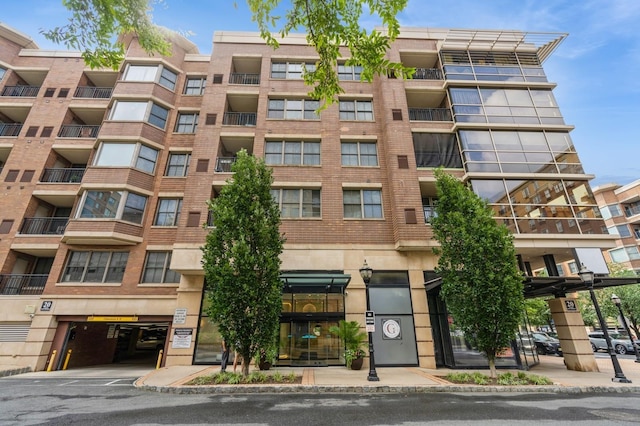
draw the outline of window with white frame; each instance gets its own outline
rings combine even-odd
[[[626,262],[632,260],[640,259],[640,253],[636,246],[631,246],[627,247],[623,247],[615,249],[609,251],[610,256],[613,262],[620,263]]]
[[[307,99],[270,99],[269,102],[267,118],[280,119],[292,119],[319,120],[319,115],[315,112],[319,107],[319,101]]]
[[[623,224],[625,225],[618,225],[610,227],[608,227],[608,233],[612,235],[619,235],[620,238],[624,238],[631,237],[631,232],[628,226],[629,225]]]
[[[381,190],[343,190],[343,200],[344,218],[382,218],[382,209]]]
[[[153,224],[156,226],[177,226],[179,219],[183,201],[182,198],[159,198],[156,215]]]
[[[148,82],[156,82],[172,91],[175,89],[175,85],[177,78],[177,74],[171,70],[161,65],[142,65],[128,64],[123,79],[125,81]]]
[[[343,166],[378,166],[377,150],[375,142],[341,142],[341,157]]]
[[[168,109],[149,101],[116,101],[110,115],[109,120],[120,121],[143,121],[163,129],[165,128],[166,122],[168,115]]]
[[[170,153],[165,174],[165,176],[183,177],[187,175],[191,154],[189,153]]]
[[[320,142],[314,141],[267,141],[265,148],[265,163],[271,165],[320,165]]]
[[[315,71],[315,63],[295,62],[290,62],[283,61],[279,62],[272,62],[271,67],[271,78],[278,79],[302,79],[304,72],[311,72]]]
[[[134,193],[125,191],[95,190],[85,191],[79,210],[78,218],[93,219],[119,219],[137,224],[141,224],[147,200],[147,197]]]
[[[153,174],[156,166],[158,154],[158,150],[139,143],[102,142],[99,148],[94,162],[94,166],[105,167],[128,167],[135,168]]]
[[[6,73],[6,69],[2,67],[0,67],[0,81],[1,81]]]
[[[359,65],[353,65],[338,64],[338,76],[339,80],[348,80],[361,81],[361,75],[363,67]]]
[[[146,254],[141,281],[143,283],[180,283],[180,274],[177,272],[170,269],[171,257],[172,253],[169,251],[148,251]]]
[[[70,251],[60,282],[103,283],[122,282],[122,281],[128,258],[128,252],[114,251]]]
[[[286,218],[317,218],[321,217],[321,198],[319,189],[272,189],[271,193],[281,212],[281,217]]]
[[[577,263],[574,261],[572,261],[568,263],[568,266],[571,274],[574,275],[578,274],[579,270],[578,266],[577,268]]]
[[[342,100],[339,102],[340,120],[373,121],[373,115],[372,100]]]
[[[175,132],[178,133],[195,133],[197,128],[199,115],[200,114],[193,112],[188,113],[186,112],[179,113],[176,121]]]
[[[206,84],[206,77],[202,76],[194,77],[187,77],[185,84],[184,93],[186,95],[200,96],[203,95]]]

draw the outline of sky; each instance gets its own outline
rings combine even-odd
[[[558,85],[554,92],[566,123],[575,126],[571,136],[586,173],[595,175],[591,187],[609,183],[626,184],[640,178],[640,140],[633,129],[635,120],[640,121],[640,32],[636,27],[640,22],[640,0],[451,0],[445,1],[409,0],[407,8],[399,15],[400,25],[410,27],[496,29],[565,33],[570,34],[544,64],[548,79]],[[258,31],[244,0],[162,0],[153,10],[154,21],[160,25],[189,34],[189,39],[198,46],[200,53],[211,53],[213,31]],[[21,0],[2,3],[0,21],[28,35],[43,49],[65,49],[44,39],[38,31],[48,29],[65,24],[69,15],[60,0]],[[366,16],[361,23],[368,28],[378,25],[377,21]]]

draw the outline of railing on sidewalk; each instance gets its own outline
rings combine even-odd
[[[83,176],[86,169],[84,168],[46,168],[44,172],[40,181],[50,183],[77,183],[81,181]]]
[[[76,88],[74,93],[74,97],[79,98],[100,98],[104,99],[106,98],[110,98],[113,90],[113,88],[109,87],[98,87],[84,86],[80,86]]]
[[[225,112],[223,119],[223,125],[248,126],[255,126],[257,118],[257,113],[253,112]]]
[[[42,294],[49,274],[0,274],[0,295],[35,295]]]
[[[58,133],[58,137],[67,138],[96,138],[100,129],[100,125],[62,125]]]
[[[19,230],[19,234],[38,235],[62,235],[64,231],[69,219],[64,217],[25,217]]]

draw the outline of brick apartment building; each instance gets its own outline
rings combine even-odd
[[[482,30],[404,29],[387,56],[418,70],[411,81],[378,76],[372,84],[360,82],[360,68],[340,64],[338,70],[345,93],[318,116],[300,76],[304,65],[312,67],[317,56],[301,36],[289,36],[275,52],[254,33],[215,32],[213,54],[203,56],[190,41],[174,35],[171,57],[149,57],[132,37],[126,38],[126,58],[119,71],[88,69],[77,52],[40,50],[29,37],[0,24],[0,162],[3,199],[0,220],[0,364],[60,369],[70,349],[69,368],[127,360],[147,348],[164,350],[163,366],[214,363],[220,360],[220,337],[202,312],[203,280],[200,249],[210,223],[206,204],[226,183],[235,154],[242,149],[267,161],[274,169],[273,193],[282,210],[282,230],[287,239],[282,257],[283,302],[279,365],[344,365],[340,343],[327,329],[341,319],[364,321],[365,287],[358,271],[365,259],[372,268],[371,305],[376,314],[376,360],[378,365],[465,366],[468,349],[447,314],[434,283],[435,243],[429,223],[437,200],[433,172],[439,165],[468,182],[476,193],[490,201],[497,220],[513,231],[522,270],[529,276],[534,269],[574,259],[574,248],[598,250],[613,247],[585,174],[569,134],[573,127],[564,122],[542,64],[566,35]],[[576,353],[592,353],[586,341]]]

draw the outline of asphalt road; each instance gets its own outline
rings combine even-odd
[[[305,425],[399,425],[412,426],[424,424],[458,425],[475,424],[517,425],[522,424],[559,424],[601,425],[605,423],[628,424],[640,424],[640,394],[587,394],[577,395],[492,393],[372,394],[367,395],[347,394],[316,395],[308,394],[195,395],[165,394],[138,390],[132,386],[135,378],[22,378],[14,376],[0,379],[0,425],[73,425],[108,426],[131,425],[142,426],[165,425]]]

